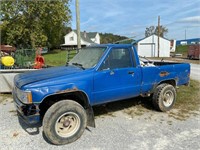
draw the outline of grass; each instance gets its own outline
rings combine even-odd
[[[45,59],[45,64],[48,66],[62,66],[66,64],[67,58],[67,51],[65,50],[61,50],[57,49],[59,50],[55,50],[48,52],[50,53],[44,54],[43,55]],[[72,51],[71,52],[70,59],[73,58],[73,57],[76,53],[76,51],[74,50]]]
[[[174,53],[178,54],[182,54],[182,55],[185,59],[187,56],[189,45],[180,45],[176,47],[176,52]]]
[[[187,86],[182,86],[178,89],[177,90],[177,99],[174,107],[175,109],[175,111],[171,110],[173,111],[168,112],[168,116],[173,118],[177,120],[185,120],[191,116],[192,115],[197,115],[200,109],[200,98],[199,100],[200,94],[200,83],[194,80],[191,80],[190,84],[187,88]]]
[[[43,55],[45,59],[45,64],[49,66],[61,66],[66,64],[67,55],[67,51],[55,50],[52,51],[48,53]]]
[[[176,107],[179,108],[183,108],[183,107],[191,110],[196,108],[197,107],[195,106],[200,104],[200,98],[199,100],[200,94],[200,83],[195,80],[191,80],[189,86],[181,86],[181,87],[177,89],[177,99],[176,104],[177,102]],[[196,105],[193,105],[194,104]]]

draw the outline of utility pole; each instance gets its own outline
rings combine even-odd
[[[158,58],[160,55],[160,16],[158,16]]]
[[[77,36],[77,46],[79,50],[81,47],[81,41],[80,28],[80,15],[79,4],[79,0],[76,0],[76,22]]]
[[[186,28],[185,30],[185,41],[186,39]]]

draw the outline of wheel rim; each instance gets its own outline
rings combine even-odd
[[[76,113],[72,112],[68,112],[63,114],[57,119],[55,126],[55,130],[58,135],[65,138],[68,137],[72,136],[73,135],[77,132],[80,127],[80,118]]]
[[[174,95],[172,91],[170,90],[169,90],[164,93],[163,102],[164,106],[167,107],[171,106],[174,100]]]

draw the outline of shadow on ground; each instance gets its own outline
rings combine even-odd
[[[137,109],[134,112],[134,114],[138,115],[142,115],[143,113],[144,112],[150,110],[154,110],[154,108],[150,98],[137,97],[135,98],[128,99],[120,101],[119,101],[108,103],[104,105],[101,105],[93,107],[94,111],[95,117],[107,115],[112,116],[116,116],[112,113],[119,111],[122,111],[127,114],[133,113],[133,109]]]

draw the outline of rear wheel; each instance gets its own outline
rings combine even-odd
[[[56,103],[49,108],[45,114],[43,121],[43,130],[45,135],[50,142],[57,145],[61,145],[70,143],[78,139],[83,133],[86,127],[87,118],[86,113],[83,107],[78,103],[74,101],[70,100],[65,100]]]
[[[172,85],[168,84],[164,84],[166,83],[162,84],[158,86],[157,87],[153,95],[153,103],[154,107],[160,111],[165,112],[165,111],[169,111],[173,106],[176,100],[176,91],[175,89]]]

